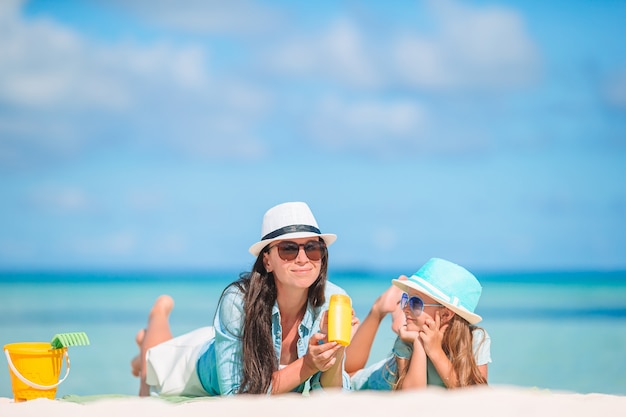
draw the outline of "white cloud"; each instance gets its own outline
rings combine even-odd
[[[333,95],[323,100],[312,116],[310,124],[311,129],[317,140],[326,147],[333,149],[362,149],[370,150],[414,148],[421,139],[427,127],[427,112],[419,103],[406,100],[385,101],[377,100],[357,100],[349,102]]]
[[[0,3],[0,22],[2,22],[3,26],[10,25],[16,15],[19,14],[19,10],[25,2],[25,0],[5,0]]]
[[[296,34],[281,44],[268,48],[267,55],[264,59],[272,71],[297,77],[320,77],[340,82],[346,85],[361,87],[369,87],[379,85],[379,80],[373,61],[375,57],[371,55],[367,49],[367,42],[363,34],[352,20],[344,18],[335,21],[322,33],[310,35]]]
[[[248,0],[187,0],[183,4],[166,0],[124,0],[115,2],[107,1],[107,5],[115,3],[123,9],[130,10],[142,18],[164,27],[200,34],[223,33],[237,36],[244,34],[258,34],[274,30],[284,18],[279,10]]]
[[[431,4],[438,26],[437,32],[428,36],[415,33],[406,32],[394,40],[392,51],[395,72],[400,76],[401,80],[416,88],[433,89],[466,89],[491,88],[495,89],[524,87],[537,78],[539,61],[537,48],[525,29],[523,18],[514,11],[503,7],[488,7],[474,8],[450,1],[432,1]]]
[[[0,238],[0,261],[5,262],[9,265],[13,262],[21,263],[22,262],[29,263],[37,257],[37,250],[35,246],[32,242],[27,242],[19,239],[11,238]]]
[[[605,82],[604,95],[609,104],[621,109],[626,110],[626,68],[624,68],[614,74]]]
[[[188,239],[184,235],[177,233],[171,233],[159,237],[153,240],[151,246],[149,246],[150,250],[160,257],[185,254],[189,249],[189,244]]]
[[[157,44],[142,46],[129,44],[115,45],[100,45],[83,38],[79,34],[48,20],[27,21],[16,15],[0,44],[0,100],[28,108],[54,107],[60,109],[126,110],[142,101],[140,89],[155,88],[155,83],[162,88],[202,88],[208,83],[203,50],[195,46],[177,47],[165,44]]]
[[[140,243],[138,238],[135,232],[127,230],[122,230],[100,236],[91,236],[87,238],[72,238],[68,245],[71,252],[80,256],[108,258],[106,256],[128,256],[135,253]]]
[[[248,158],[264,154],[263,148],[251,130],[269,105],[266,93],[256,85],[234,79],[212,80],[209,74],[207,48],[192,42],[176,45],[167,41],[139,44],[132,40],[119,43],[98,43],[48,18],[23,18],[18,3],[14,3],[12,9],[5,5],[0,18],[5,24],[0,45],[0,102],[4,104],[4,114],[0,114],[0,162],[3,167],[27,166],[37,159],[64,160],[90,151],[104,143],[132,143],[150,149],[165,145],[176,152],[190,152],[215,158],[225,155],[242,155]]]
[[[316,33],[304,35],[296,31],[279,45],[271,45],[265,58],[271,70],[293,77],[313,77],[332,82],[339,82],[341,87],[376,89],[383,87],[396,86],[413,90],[456,90],[463,93],[468,89],[495,89],[524,87],[537,79],[539,68],[539,57],[537,48],[526,29],[523,18],[514,10],[499,6],[483,7],[472,7],[444,0],[430,3],[424,13],[429,13],[436,29],[427,33],[425,28],[407,27],[389,28],[383,31],[372,30],[351,14],[335,20]]]
[[[136,190],[130,194],[128,201],[128,207],[129,207],[138,212],[149,212],[161,208],[167,200],[161,191],[143,190]]]
[[[468,89],[480,90],[520,87],[536,73],[537,53],[519,14],[501,7],[470,7],[447,1],[431,2],[428,19],[434,18],[435,33],[424,34],[415,27],[389,27],[381,32],[363,22],[358,14],[330,13],[317,18],[316,25],[298,25],[297,8],[282,8],[282,12],[245,0],[230,2],[186,2],[185,7],[166,1],[139,0],[105,5],[138,16],[138,27],[150,26],[159,36],[133,38],[132,31],[124,42],[95,41],[51,19],[21,17],[19,7],[5,7],[6,35],[0,45],[0,100],[11,113],[0,114],[0,165],[12,167],[35,157],[72,158],[102,147],[123,146],[151,150],[166,147],[166,151],[210,159],[229,157],[241,159],[261,158],[269,154],[275,139],[264,135],[264,127],[272,126],[272,135],[283,136],[287,125],[305,125],[309,119],[316,145],[324,149],[381,151],[395,153],[424,148],[425,137],[434,138],[457,149],[458,139],[445,139],[448,120],[460,125],[476,119],[480,102],[471,116],[453,114],[459,107],[440,105],[424,110],[433,103],[419,94],[442,91],[465,94]],[[261,36],[234,40],[249,25],[256,31],[267,25],[272,27]],[[236,45],[235,51],[224,49],[223,39]],[[185,28],[196,36],[182,36],[176,30]],[[292,11],[291,21],[281,15]],[[294,116],[286,124],[283,114]],[[219,31],[223,38],[210,37]]]
[[[389,28],[383,31],[372,31],[355,15],[333,20],[331,24],[306,35],[295,33],[265,56],[270,70],[296,83],[310,81],[319,88],[317,93],[306,90],[306,100],[315,104],[306,126],[322,149],[338,151],[348,150],[380,155],[426,152],[459,153],[485,149],[493,137],[491,125],[487,121],[500,106],[483,92],[514,92],[535,82],[539,71],[538,50],[526,29],[523,18],[515,10],[502,7],[472,7],[449,1],[428,2],[426,10],[433,22],[433,30],[417,27]],[[332,99],[324,94],[332,89]],[[431,96],[442,93],[434,101]]]
[[[385,252],[392,250],[397,246],[399,242],[396,230],[393,228],[383,227],[379,226],[378,229],[374,230],[372,235],[372,239],[373,245],[378,251]]]
[[[38,209],[38,211],[56,211],[66,213],[74,213],[84,211],[94,206],[94,203],[83,190],[77,188],[69,187],[55,188],[46,188],[38,190],[31,196],[31,201]]]
[[[95,259],[130,258],[137,258],[148,259],[152,262],[167,262],[168,257],[185,255],[189,250],[189,237],[181,233],[162,230],[156,234],[146,230],[119,229],[95,235],[81,236],[73,236],[63,241],[64,249],[75,256],[83,257],[90,261]]]

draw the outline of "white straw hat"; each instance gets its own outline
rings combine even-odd
[[[250,247],[249,252],[255,256],[258,256],[262,249],[273,241],[311,237],[321,237],[328,247],[338,238],[335,234],[322,234],[310,209],[306,203],[300,202],[287,202],[270,208],[265,214],[263,219],[261,235],[261,240]]]
[[[432,258],[407,280],[394,279],[391,283],[406,292],[410,289],[415,290],[432,298],[465,319],[471,324],[475,324],[481,321],[482,317],[474,313],[482,291],[482,287],[474,275],[462,267],[449,261],[437,258]]]

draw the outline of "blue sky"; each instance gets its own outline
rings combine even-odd
[[[7,0],[0,5],[0,269],[248,268],[253,260],[246,250],[259,236],[261,217],[267,208],[285,201],[308,201],[322,229],[340,236],[331,251],[331,268],[390,269],[409,274],[432,256],[447,258],[473,269],[626,269],[626,3],[621,1],[331,1],[309,2],[267,1],[31,1]]]

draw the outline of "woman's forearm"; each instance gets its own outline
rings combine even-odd
[[[272,376],[272,394],[280,394],[290,392],[317,372],[317,368],[307,363],[302,357],[283,368],[274,372]]]

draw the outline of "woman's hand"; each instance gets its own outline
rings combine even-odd
[[[315,333],[309,340],[309,345],[308,350],[304,357],[305,364],[317,371],[326,371],[337,363],[338,357],[343,359],[343,353],[344,347],[336,342],[327,342],[327,336],[322,333]]]
[[[324,372],[332,367],[337,361],[337,356],[339,352],[343,353],[342,346],[336,342],[328,342],[327,338],[328,328],[328,318],[327,311],[323,311],[320,321],[320,333],[313,334],[309,340],[309,347],[307,352],[304,357],[305,364],[313,368],[315,372],[320,371]],[[340,356],[343,360],[343,355]]]

